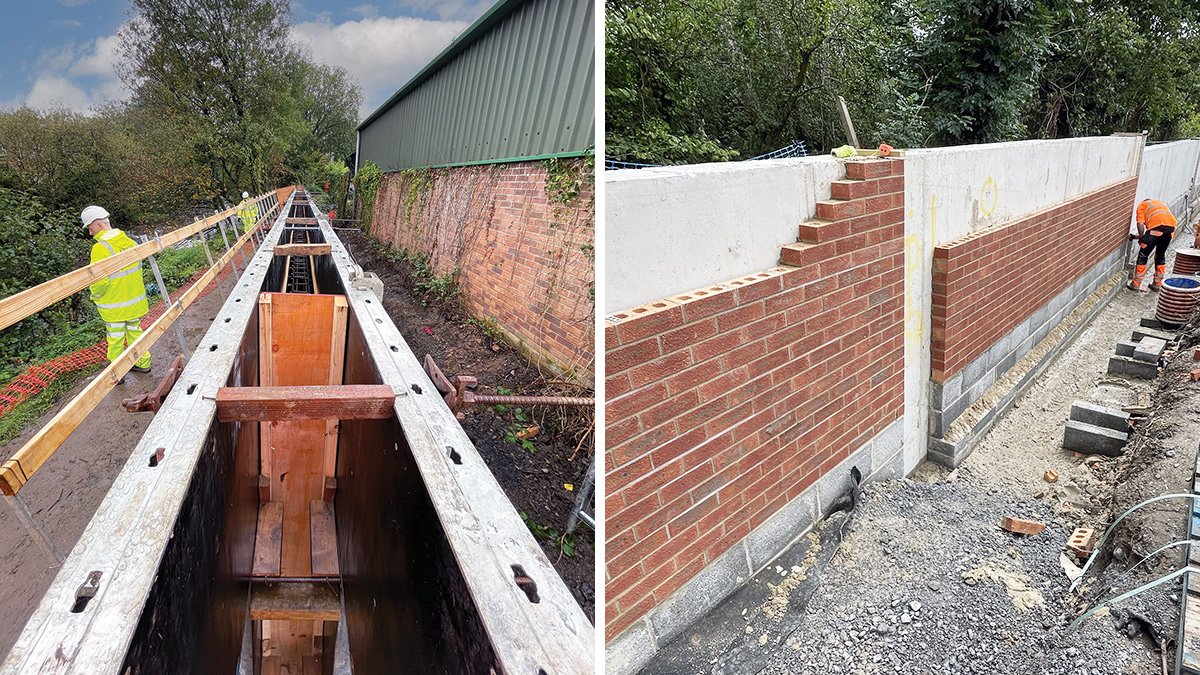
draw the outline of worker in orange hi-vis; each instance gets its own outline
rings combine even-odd
[[[1165,203],[1151,199],[1147,199],[1138,204],[1136,217],[1140,246],[1133,278],[1128,282],[1127,287],[1135,291],[1140,291],[1141,282],[1145,274],[1149,257],[1153,251],[1155,258],[1155,270],[1151,290],[1160,290],[1165,275],[1167,250],[1178,222]]]

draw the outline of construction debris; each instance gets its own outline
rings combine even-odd
[[[1066,544],[1067,551],[1075,555],[1076,557],[1085,559],[1089,557],[1093,551],[1095,546],[1095,532],[1094,528],[1077,528],[1071,535]]]
[[[1045,529],[1046,525],[1041,522],[1011,517],[1005,517],[1001,523],[1001,527],[1010,532],[1029,535],[1036,535],[1040,533]]]
[[[1047,469],[1044,473],[1043,477],[1046,482],[1051,483],[1055,483],[1058,479],[1058,474],[1052,469]]]

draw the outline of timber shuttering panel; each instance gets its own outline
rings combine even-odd
[[[371,160],[385,172],[420,167],[496,162],[522,158],[582,155],[594,144],[595,109],[594,4],[591,0],[506,0],[496,5],[359,126],[360,139],[358,167]]]

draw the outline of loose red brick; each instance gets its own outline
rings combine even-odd
[[[1046,524],[1035,521],[1011,517],[1005,517],[1001,524],[1004,529],[1011,532],[1029,535],[1035,535],[1040,533],[1045,529]]]

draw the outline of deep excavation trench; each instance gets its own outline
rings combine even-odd
[[[1061,558],[1067,539],[1078,526],[1103,528],[1127,509],[1155,495],[1189,491],[1200,432],[1200,384],[1185,377],[1193,369],[1192,344],[1200,340],[1200,327],[1184,326],[1179,347],[1156,380],[1136,380],[1105,374],[1117,342],[1128,339],[1143,315],[1152,315],[1156,295],[1121,290],[981,441],[957,471],[926,462],[906,479],[865,485],[854,511],[835,513],[692,628],[662,647],[644,673],[774,673],[798,675],[885,673],[1157,674],[1174,670],[1181,583],[1172,581],[1097,613],[1073,630],[1067,626],[1087,609],[1184,566],[1184,548],[1175,548],[1147,559],[1160,546],[1186,537],[1185,501],[1171,499],[1142,508],[1123,522],[1073,594]],[[1079,456],[1062,448],[1063,430],[1075,399],[1118,408],[1140,403],[1150,406],[1120,457]],[[1047,528],[1033,537],[1007,532],[998,525],[1005,516],[1041,521]],[[1049,468],[1060,477],[1052,485],[1043,478]]]

